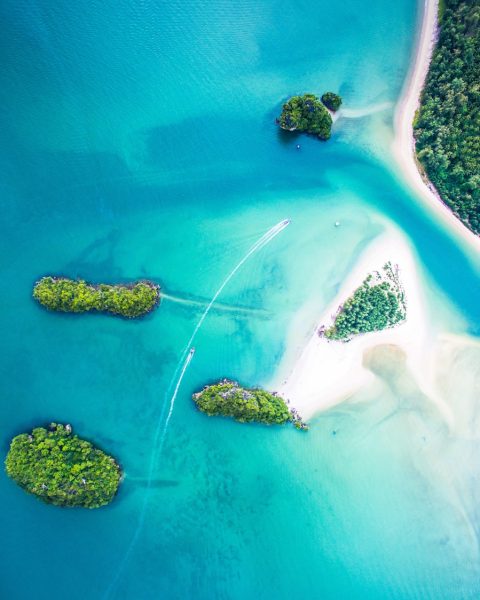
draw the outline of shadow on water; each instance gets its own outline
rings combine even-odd
[[[277,139],[281,144],[290,146],[294,144],[299,144],[302,134],[296,131],[289,131],[285,130],[278,126],[277,125],[276,131],[277,129]]]
[[[179,486],[181,482],[176,480],[158,479],[153,479],[149,481],[148,477],[141,478],[139,477],[127,477],[125,480],[134,485],[143,488],[158,488],[156,489],[164,488],[168,488],[175,487]]]
[[[83,278],[87,280],[91,283],[122,283],[122,269],[115,265],[115,257],[120,234],[118,230],[114,229],[109,231],[104,235],[94,240],[90,243],[72,260],[66,263],[65,270],[65,276],[76,278]],[[108,282],[102,280],[106,272],[110,274]]]

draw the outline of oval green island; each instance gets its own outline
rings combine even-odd
[[[113,500],[121,480],[121,470],[115,459],[85,440],[73,434],[71,426],[52,423],[48,429],[41,427],[35,428],[30,434],[24,433],[13,438],[5,462],[6,472],[21,488],[45,502],[56,506],[96,508],[109,504]]]
[[[40,279],[34,286],[33,297],[42,305],[49,310],[53,311],[73,313],[80,313],[94,311],[108,313],[128,318],[137,318],[150,312],[158,305],[160,297],[160,290],[159,286],[150,281],[144,280],[127,285],[119,284],[115,285],[105,284],[92,285],[82,280],[76,280],[60,277],[47,276]]]

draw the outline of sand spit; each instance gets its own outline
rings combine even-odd
[[[375,375],[364,360],[365,352],[377,346],[394,345],[403,351],[406,367],[414,377],[420,389],[432,399],[437,396],[431,385],[433,380],[430,347],[435,335],[431,328],[413,254],[407,240],[395,230],[390,229],[375,240],[363,253],[337,296],[322,314],[312,333],[310,340],[296,358],[294,365],[282,364],[273,387],[297,409],[305,419],[348,398],[364,386],[374,381]],[[387,261],[399,267],[399,276],[405,292],[407,307],[407,319],[392,329],[360,335],[348,342],[330,341],[318,335],[318,328],[322,325],[330,325],[340,304],[347,299],[372,271],[380,270]],[[448,412],[445,407],[441,406],[442,413]]]

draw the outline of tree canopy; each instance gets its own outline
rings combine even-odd
[[[293,96],[283,105],[283,109],[281,115],[277,120],[281,128],[290,131],[295,131],[304,132],[318,136],[322,140],[326,140],[330,138],[331,133],[332,119],[328,111],[319,99],[314,94],[305,94],[302,96]]]
[[[117,491],[121,477],[121,471],[114,459],[90,443],[72,434],[71,426],[52,423],[48,429],[41,427],[36,428],[29,434],[24,433],[13,438],[5,463],[7,473],[20,487],[47,503],[60,506],[96,508],[110,503]]]
[[[73,280],[65,278],[44,277],[34,285],[33,297],[49,310],[64,312],[78,313],[92,311],[105,312],[129,318],[134,318],[144,315],[154,309],[159,300],[159,287],[148,281],[137,282],[131,285],[109,285],[105,284],[91,285],[82,280]]]
[[[355,290],[354,294],[341,306],[332,326],[324,330],[323,334],[329,339],[340,340],[347,340],[358,334],[377,331],[393,326],[406,319],[406,307],[404,293],[399,281],[398,275],[393,269],[390,263],[385,263],[382,273],[369,274],[361,286]]]
[[[321,100],[324,105],[329,109],[334,112],[338,110],[342,104],[342,100],[340,96],[332,92],[327,92],[322,95]]]
[[[414,122],[414,131],[418,159],[443,200],[464,223],[476,233],[480,234],[480,2],[476,0],[448,0],[442,16],[439,40],[435,49],[421,100],[421,105]]]
[[[220,416],[231,417],[240,422],[257,422],[267,424],[281,424],[291,421],[299,429],[309,429],[294,409],[290,410],[284,400],[279,396],[260,389],[250,389],[242,388],[238,383],[224,379],[218,383],[207,386],[201,391],[192,396],[199,410],[210,416]]]

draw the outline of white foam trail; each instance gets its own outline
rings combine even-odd
[[[193,343],[198,332],[213,306],[225,287],[237,272],[252,255],[266,245],[271,241],[290,224],[290,220],[283,220],[270,229],[254,243],[245,255],[224,280],[206,307],[195,327],[193,332],[186,344],[182,352],[180,359],[168,388],[169,391],[177,377],[178,371],[185,358],[186,353],[190,351]],[[173,408],[173,404],[171,399],[169,412],[167,417],[167,421],[170,419]],[[162,443],[166,432],[166,427],[165,425]],[[174,396],[177,394],[174,391]],[[156,440],[159,438],[156,435]]]
[[[193,332],[186,344],[182,352],[181,356],[167,390],[167,394],[171,390],[173,383],[177,378],[180,366],[183,364],[186,354],[190,349],[199,330],[219,296],[223,290],[232,278],[248,259],[253,254],[265,246],[290,224],[289,220],[285,219],[275,225],[259,238],[250,248],[245,255],[224,280],[206,307],[195,327]]]
[[[246,254],[225,279],[212,298],[198,322],[189,340],[186,345],[186,349],[190,348],[200,328],[205,320],[213,305],[226,286],[237,272],[250,257],[254,253],[262,248],[276,237],[284,229],[291,223],[287,220],[284,220],[272,228],[254,244]]]
[[[183,365],[170,401],[168,412],[160,438],[160,424],[163,411],[156,429],[153,444],[153,450],[150,461],[149,472],[144,498],[138,524],[128,548],[122,560],[115,576],[108,587],[104,595],[105,600],[109,598],[119,580],[138,539],[144,522],[154,468],[162,449],[170,419],[173,413],[174,403],[186,371],[193,357],[192,344],[199,330],[218,297],[229,282],[248,259],[256,252],[265,246],[290,224],[290,220],[283,220],[271,228],[254,243],[244,256],[224,280],[205,309],[183,351],[168,390],[170,390],[176,378],[180,365]]]
[[[169,409],[165,422],[160,441],[160,450],[163,446],[163,444],[168,425],[172,415],[175,401],[182,381],[186,371],[194,355],[192,349],[188,354],[183,366],[182,370],[170,402]]]
[[[256,315],[260,317],[265,316],[266,312],[264,309],[233,305],[221,303],[216,303],[215,309],[222,312],[227,312],[242,315]],[[160,295],[162,300],[168,301],[173,303],[192,307],[195,309],[203,309],[207,306],[208,301],[192,299],[178,295],[174,295],[161,292]]]
[[[271,228],[254,243],[241,260],[229,274],[222,283],[206,307],[199,320],[190,338],[183,349],[180,359],[168,388],[169,391],[177,377],[180,365],[183,364],[184,357],[191,347],[196,336],[199,330],[222,291],[236,273],[251,256],[270,242],[291,223],[286,218]]]
[[[350,119],[361,118],[380,112],[384,111],[392,107],[393,107],[393,103],[388,101],[380,103],[361,108],[355,109],[348,108],[340,109],[339,113],[339,117],[350,118]]]
[[[162,433],[159,446],[158,444],[159,428],[157,425],[154,441],[154,450],[151,456],[146,489],[140,514],[138,523],[129,545],[122,559],[115,576],[110,583],[104,595],[105,599],[109,598],[119,580],[124,568],[128,561],[138,539],[144,523],[148,498],[148,493],[150,489],[155,465],[159,454],[162,448],[169,421],[173,412],[174,403],[186,371],[194,355],[194,352],[189,352],[185,360],[173,394],[171,400],[168,413]]]

